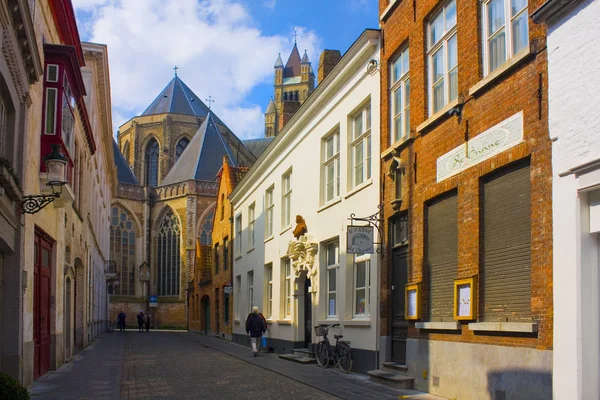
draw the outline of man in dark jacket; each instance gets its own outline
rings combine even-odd
[[[117,324],[121,332],[122,332],[125,330],[126,320],[126,314],[122,311],[121,310],[117,317]]]
[[[267,329],[265,320],[263,316],[259,312],[258,307],[254,306],[251,313],[248,316],[246,322],[246,330],[247,334],[250,334],[253,354],[254,357],[256,357],[258,353],[257,344],[257,338],[261,337]]]
[[[137,314],[138,330],[141,332],[143,332],[144,320],[144,315],[142,310],[141,309],[138,315]]]
[[[147,309],[146,314],[145,325],[146,331],[149,331],[150,323],[150,317],[149,312]]]

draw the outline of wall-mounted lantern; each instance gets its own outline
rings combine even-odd
[[[52,152],[43,158],[46,168],[46,185],[51,187],[52,194],[44,195],[35,195],[23,196],[21,207],[24,213],[33,214],[38,212],[56,199],[59,198],[62,192],[62,187],[67,183],[66,178],[66,166],[68,159],[60,151],[60,145],[56,144],[51,144]]]

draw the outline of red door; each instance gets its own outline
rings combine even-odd
[[[35,345],[34,358],[34,378],[44,375],[49,370],[50,362],[50,300],[51,292],[50,288],[51,280],[52,243],[44,237],[40,233],[36,232],[35,236],[34,255],[34,314],[33,318],[34,328],[34,341]]]

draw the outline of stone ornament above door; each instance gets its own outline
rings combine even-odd
[[[317,265],[315,265],[315,257],[318,252],[318,243],[309,240],[308,234],[304,234],[297,239],[289,242],[286,255],[290,260],[296,278],[300,277],[303,271],[307,271],[307,279],[311,279],[311,286],[309,290],[310,293],[317,293],[319,287]]]

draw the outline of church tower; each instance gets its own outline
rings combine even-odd
[[[311,64],[306,51],[301,59],[296,42],[295,42],[287,62],[284,67],[280,53],[274,65],[274,94],[269,103],[265,115],[265,134],[267,137],[276,136],[278,133],[312,92],[315,86],[315,77]]]

